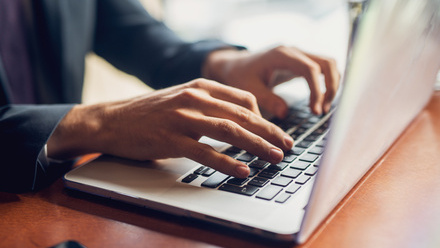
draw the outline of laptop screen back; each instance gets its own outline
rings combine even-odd
[[[417,0],[380,0],[371,2],[361,22],[353,48],[351,60],[347,67],[342,94],[337,111],[332,120],[329,138],[324,156],[300,232],[299,241],[304,241],[369,169],[387,150],[430,99],[437,73],[440,67],[440,1],[436,0],[423,1]]]

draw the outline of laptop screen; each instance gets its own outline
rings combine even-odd
[[[438,70],[440,66],[440,1],[399,0],[379,1],[371,2],[360,24],[353,48],[351,60],[347,67],[342,95],[331,125],[329,138],[321,167],[317,177],[300,234],[300,239],[305,240],[358,181],[383,155],[430,99]]]

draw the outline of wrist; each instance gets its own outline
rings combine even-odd
[[[60,122],[52,134],[47,143],[47,156],[56,159],[69,159],[84,154],[96,152],[100,152],[98,141],[103,139],[98,136],[102,135],[101,129],[103,121],[101,120],[102,112],[100,105],[77,105],[72,108]]]
[[[208,55],[202,68],[202,77],[226,84],[227,84],[228,80],[228,76],[230,73],[231,69],[238,60],[243,57],[248,56],[248,50],[238,50],[234,47],[230,47],[224,49],[216,50],[212,52]]]

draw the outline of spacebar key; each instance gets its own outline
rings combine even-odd
[[[249,185],[241,187],[239,186],[228,184],[223,184],[219,189],[221,190],[244,195],[251,196],[257,192],[259,188],[254,186]]]
[[[212,176],[203,182],[201,186],[212,188],[216,188],[230,176],[227,175],[219,172],[215,172]]]

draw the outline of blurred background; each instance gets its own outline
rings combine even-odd
[[[347,51],[350,24],[347,0],[141,0],[142,3],[153,16],[162,21],[184,39],[188,41],[211,38],[219,39],[234,44],[246,46],[249,50],[254,51],[264,50],[279,45],[295,46],[306,51],[335,58],[342,74],[344,69]],[[143,94],[152,90],[136,78],[119,71],[97,56],[91,53],[86,60],[86,72],[83,103],[92,103],[123,99]],[[296,79],[289,84],[296,84],[298,94],[306,94],[308,89],[303,79]],[[285,92],[284,87],[291,87],[287,84],[277,87],[275,91],[281,95]]]

